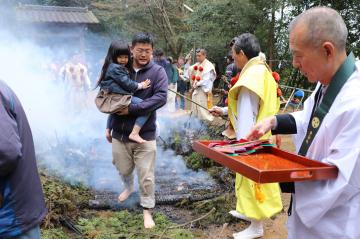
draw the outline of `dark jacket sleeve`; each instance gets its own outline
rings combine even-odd
[[[296,134],[297,132],[296,122],[294,118],[291,114],[279,114],[281,115],[276,115],[277,125],[277,126],[272,132],[273,135],[280,134]]]
[[[132,115],[136,116],[147,115],[153,112],[161,107],[166,104],[168,87],[168,79],[165,70],[162,68],[158,68],[158,71],[156,75],[158,76],[157,79],[152,80],[151,84],[153,85],[153,95],[150,97],[145,99],[141,102],[137,104],[130,104],[128,110],[129,108],[129,114]]]
[[[4,102],[0,99],[0,141],[0,177],[6,176],[15,169],[18,161],[21,158],[22,154],[21,150],[22,148],[16,120],[14,118],[7,110],[4,106]]]
[[[112,128],[113,116],[112,114],[109,114],[107,121],[107,123],[106,128],[112,130],[113,126]]]
[[[114,81],[123,89],[129,92],[134,93],[138,88],[138,83],[134,81],[130,78],[128,73],[125,68],[121,67],[114,67],[111,72],[110,74]]]

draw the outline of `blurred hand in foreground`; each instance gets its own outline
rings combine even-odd
[[[223,116],[223,112],[222,108],[218,107],[219,106],[215,106],[210,109],[209,110],[209,111],[212,115],[216,117],[219,117]]]
[[[274,127],[276,126],[276,120],[275,116],[271,116],[271,117],[266,118],[259,122],[254,126],[252,128],[249,133],[245,138],[250,141],[259,139],[260,138],[268,132]]]

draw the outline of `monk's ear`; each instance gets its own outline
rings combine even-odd
[[[322,47],[327,58],[332,58],[334,56],[335,52],[335,47],[333,43],[327,41],[323,43],[322,46]]]

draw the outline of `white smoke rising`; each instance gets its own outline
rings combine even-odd
[[[56,52],[48,48],[39,46],[28,40],[17,37],[8,31],[0,30],[0,78],[4,81],[15,91],[23,106],[31,126],[35,143],[39,164],[42,167],[74,184],[81,183],[99,189],[109,189],[109,184],[105,185],[102,175],[114,179],[117,183],[110,189],[119,191],[120,179],[116,170],[111,163],[111,145],[105,142],[104,131],[106,123],[106,116],[97,111],[93,102],[95,91],[88,92],[86,109],[74,109],[63,82],[59,78],[49,67],[53,61],[61,56],[71,54],[61,51]],[[102,169],[97,168],[97,164],[102,165]],[[106,173],[102,171],[106,168]]]
[[[87,102],[87,106],[82,108],[74,107],[66,88],[57,71],[55,74],[53,67],[55,63],[65,63],[64,56],[73,55],[72,51],[66,51],[66,47],[61,48],[40,46],[28,39],[21,38],[8,30],[2,29],[0,33],[0,79],[4,81],[12,88],[19,98],[26,112],[33,134],[39,166],[73,184],[80,184],[99,190],[107,190],[119,193],[122,189],[122,184],[118,172],[112,163],[111,144],[107,143],[104,135],[107,116],[96,110],[94,103],[95,91],[90,91],[83,99]],[[177,156],[170,150],[164,151],[158,146],[158,158],[157,167],[162,167],[169,165],[168,169],[180,175],[192,176],[183,179],[191,184],[190,179],[200,179],[207,184],[213,182],[211,178],[204,173],[196,173],[186,167],[181,157]],[[163,138],[170,138],[173,130],[182,131],[187,124],[195,133],[197,128],[201,128],[200,122],[191,118],[189,123],[189,117],[180,117],[175,120],[170,118],[163,117],[159,119],[160,125],[160,131]],[[104,53],[98,55],[94,54],[86,57],[93,60],[88,64],[93,65],[98,64],[99,59],[104,58],[108,42],[103,42]],[[98,73],[93,71],[92,89]],[[100,41],[95,35],[91,35],[98,45]],[[91,53],[91,48],[86,51]]]

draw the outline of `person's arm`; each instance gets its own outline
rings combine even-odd
[[[18,162],[22,155],[21,151],[22,147],[18,130],[17,123],[13,115],[5,109],[4,104],[3,100],[0,98],[0,141],[0,177],[4,177],[10,173],[15,169]]]
[[[139,89],[141,88],[140,83],[138,83],[132,80],[131,79],[128,73],[125,68],[121,67],[114,67],[112,71],[109,74],[118,85],[125,90],[129,92],[133,93]]]
[[[107,121],[106,128],[110,130],[111,131],[113,127],[112,128],[113,116],[114,118],[113,114],[109,114]]]
[[[238,98],[237,103],[237,111],[236,132],[236,136],[238,140],[245,137],[246,135],[254,125],[256,123],[256,119],[258,114],[259,104],[260,99],[259,98],[256,94],[245,87],[241,87]]]
[[[108,116],[107,123],[105,131],[105,136],[108,142],[111,143],[112,143],[112,132],[111,134],[112,130],[113,126],[112,127],[113,117],[114,117],[113,114],[111,114]]]
[[[128,108],[128,112],[130,115],[137,116],[146,115],[151,113],[166,104],[168,88],[168,79],[165,71],[164,68],[158,68],[157,72],[157,76],[159,76],[155,79],[152,79],[152,87],[153,95],[150,97],[145,99],[141,102],[137,104],[130,104]]]
[[[228,107],[224,107],[214,106],[210,109],[209,108],[209,112],[216,117],[228,115]]]
[[[273,129],[271,131],[272,135],[283,134],[296,134],[297,132],[297,128],[295,119],[293,115],[289,114],[280,114],[275,116],[276,119],[275,126],[271,128]]]

